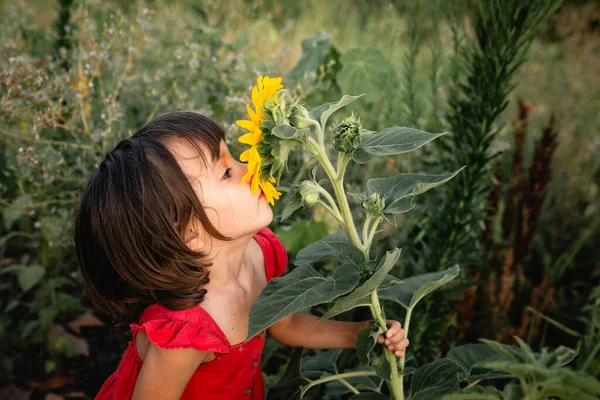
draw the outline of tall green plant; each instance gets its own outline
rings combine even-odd
[[[317,180],[317,167],[311,170],[310,179],[299,183],[292,191],[283,213],[283,220],[299,208],[320,204],[326,208],[341,225],[343,230],[301,250],[294,262],[299,266],[286,276],[272,280],[266,287],[250,309],[249,338],[288,315],[312,306],[335,301],[324,317],[328,318],[360,306],[369,306],[374,320],[373,326],[365,329],[358,335],[357,352],[360,362],[369,369],[340,374],[337,378],[329,377],[309,382],[302,390],[302,394],[315,385],[337,379],[377,375],[386,380],[393,399],[404,399],[403,381],[404,359],[398,363],[394,354],[386,348],[381,358],[374,353],[376,337],[387,330],[385,313],[380,304],[380,296],[394,300],[407,309],[404,329],[408,332],[412,312],[419,300],[458,275],[458,265],[440,273],[419,276],[403,281],[388,274],[400,257],[401,250],[396,248],[379,257],[371,254],[371,245],[379,224],[385,220],[395,225],[397,216],[410,211],[415,205],[415,197],[446,182],[456,176],[460,171],[439,175],[412,173],[402,173],[392,177],[372,178],[366,182],[366,189],[361,193],[353,193],[352,197],[361,204],[365,217],[362,229],[356,227],[344,186],[344,176],[348,163],[365,164],[378,157],[407,153],[421,147],[442,135],[429,133],[410,128],[396,127],[387,128],[378,133],[364,129],[359,119],[352,115],[334,127],[332,137],[326,140],[325,129],[332,114],[361,97],[344,95],[340,101],[324,104],[309,111],[292,98],[275,92],[277,80],[260,77],[256,99],[266,96],[260,112],[260,136],[256,136],[257,120],[238,121],[240,125],[252,130],[247,137],[260,156],[261,169],[271,182],[277,182],[285,169],[289,151],[295,146],[303,146],[323,170],[327,178]],[[318,273],[310,264],[331,255],[339,260],[339,265],[331,276],[326,277]],[[331,146],[336,157],[335,168],[328,153]]]
[[[480,225],[485,217],[486,200],[491,180],[491,161],[500,153],[492,151],[492,143],[500,128],[496,119],[508,104],[508,95],[515,88],[514,78],[516,72],[525,60],[532,40],[539,27],[561,4],[563,0],[534,0],[530,1],[510,0],[500,2],[493,0],[484,0],[471,3],[468,11],[474,34],[468,36],[462,26],[463,8],[456,10],[453,22],[456,76],[450,89],[446,117],[452,133],[436,143],[439,149],[440,166],[445,170],[467,165],[466,171],[436,197],[435,205],[430,201],[428,212],[415,235],[419,240],[419,246],[415,247],[411,257],[415,261],[417,270],[440,270],[457,262],[469,264],[479,259],[479,249]]]

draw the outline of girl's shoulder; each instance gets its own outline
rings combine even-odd
[[[229,353],[229,343],[226,337],[217,324],[203,308],[197,305],[187,309],[179,310],[172,310],[158,304],[154,304],[147,307],[142,314],[137,323],[129,324],[133,332],[144,332],[152,343],[161,348],[186,348],[191,347],[197,350],[219,353]]]
[[[272,278],[281,276],[284,272],[288,263],[288,257],[285,247],[278,237],[267,226],[258,232],[254,237],[262,249],[262,258],[263,256],[267,282],[271,280]]]
[[[229,341],[219,326],[207,311],[199,305],[180,310],[172,310],[158,304],[154,304],[147,307],[142,314],[137,323],[129,324],[133,332],[145,332],[153,343],[162,348],[172,348],[191,347],[204,351],[211,351],[217,353],[227,353],[229,349]],[[288,258],[286,250],[283,244],[275,234],[268,228],[262,228],[254,237],[262,251],[258,256],[263,258],[266,277],[268,282],[275,277],[281,276],[287,267]]]

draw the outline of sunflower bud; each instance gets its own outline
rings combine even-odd
[[[362,141],[362,125],[360,122],[360,118],[356,119],[353,114],[344,120],[334,128],[333,135],[333,145],[334,149],[347,154],[350,154],[356,150]]]
[[[303,105],[295,104],[291,110],[291,114],[289,118],[290,124],[297,129],[301,129],[315,124],[316,122],[310,116],[307,109]]]
[[[276,125],[289,124],[289,117],[290,113],[289,102],[287,98],[281,95],[277,104],[273,105],[269,105],[272,116],[274,121]]]
[[[378,216],[382,214],[385,206],[385,199],[382,199],[379,193],[373,193],[368,197],[361,203],[361,207],[365,210],[367,215],[371,218]]]
[[[309,207],[315,204],[319,201],[320,197],[320,192],[321,188],[314,182],[309,180],[306,180],[300,183],[299,191],[302,197],[302,203],[304,207]]]
[[[283,97],[283,95],[279,95],[281,96],[274,96],[265,100],[263,104],[263,108],[267,110],[272,114],[273,114],[275,109],[278,105]]]

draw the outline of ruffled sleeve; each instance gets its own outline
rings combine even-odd
[[[219,353],[228,353],[229,349],[227,344],[227,340],[220,331],[210,325],[214,322],[208,319],[204,322],[192,313],[196,314],[201,313],[202,309],[199,306],[192,310],[171,311],[156,305],[148,308],[137,323],[130,324],[132,331],[142,331],[146,333],[150,341],[160,348],[166,349],[187,348],[193,348],[200,351]]]
[[[262,248],[264,257],[267,282],[271,280],[272,278],[280,276],[284,273],[288,263],[288,259],[287,252],[283,244],[275,234],[268,228],[264,228],[255,235],[255,238],[261,247]]]

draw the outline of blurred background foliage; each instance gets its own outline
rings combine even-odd
[[[373,132],[392,125],[409,126],[432,132],[451,131],[448,141],[429,145],[410,157],[397,156],[348,170],[347,191],[374,175],[456,169],[447,167],[460,163],[480,172],[476,177],[457,180],[422,197],[414,212],[401,219],[399,231],[386,224],[376,237],[375,252],[397,246],[406,249],[393,274],[400,278],[419,273],[438,271],[457,261],[462,271],[458,283],[425,300],[414,313],[408,364],[420,365],[445,354],[452,347],[484,337],[514,345],[513,334],[521,337],[534,347],[583,346],[572,367],[597,377],[600,373],[600,254],[598,250],[600,161],[600,3],[593,1],[567,1],[547,17],[522,46],[523,51],[494,76],[490,65],[502,65],[502,49],[515,50],[511,37],[497,38],[471,14],[472,2],[357,0],[340,2],[269,0],[155,1],[1,1],[0,5],[0,354],[0,396],[91,398],[115,367],[130,337],[110,334],[103,316],[95,314],[81,298],[82,291],[70,232],[73,208],[86,180],[108,150],[153,117],[178,108],[198,111],[214,118],[225,127],[234,156],[242,150],[235,139],[243,132],[233,122],[243,116],[256,75],[284,76],[284,84],[310,107],[341,98],[341,94],[368,94],[350,107]],[[272,226],[292,254],[338,228],[319,207],[301,212],[282,224],[276,218]],[[292,350],[268,340],[262,367],[268,387],[276,384],[285,369]],[[306,155],[294,153],[290,168],[300,172],[283,183],[283,191],[307,175]],[[314,398],[348,398],[336,387]],[[369,314],[359,309],[341,318],[365,319]],[[343,352],[340,363],[355,364],[353,352]],[[388,316],[401,320],[401,310],[390,309]],[[322,262],[319,269],[326,274],[332,266]]]

